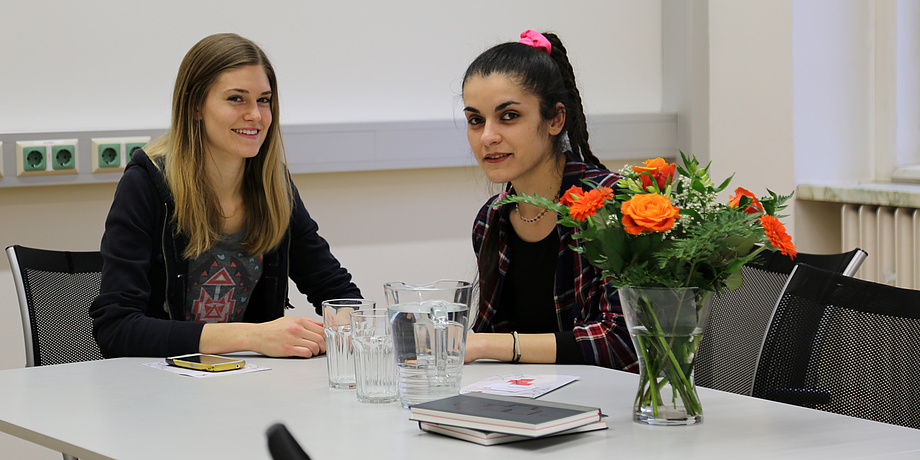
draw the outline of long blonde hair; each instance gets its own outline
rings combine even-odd
[[[255,157],[246,159],[242,188],[243,201],[246,214],[246,226],[242,246],[247,253],[253,255],[268,252],[281,242],[289,226],[292,210],[292,193],[285,163],[285,155],[279,125],[279,102],[276,76],[267,55],[252,41],[231,33],[223,33],[205,37],[191,48],[181,63],[174,88],[171,127],[166,134],[146,147],[146,151],[152,160],[162,157],[164,161],[154,161],[162,170],[176,206],[174,218],[178,233],[187,237],[189,241],[183,256],[193,258],[212,248],[220,240],[223,220],[220,203],[205,171],[206,136],[202,120],[195,118],[196,110],[202,107],[211,87],[223,72],[245,66],[258,65],[264,69],[270,83],[272,94],[271,110],[273,119],[259,152]]]

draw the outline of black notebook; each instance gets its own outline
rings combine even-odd
[[[421,422],[429,422],[440,425],[470,428],[484,431],[517,435],[529,437],[540,437],[600,421],[602,416],[600,408],[553,402],[539,401],[529,398],[487,395],[479,393],[469,393],[410,406],[410,419]]]

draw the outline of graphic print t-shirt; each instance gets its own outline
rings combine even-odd
[[[248,305],[251,294],[262,273],[262,256],[248,256],[241,249],[240,244],[244,231],[231,234],[224,234],[222,239],[212,249],[189,261],[188,286],[185,313],[187,321],[217,323],[241,321]]]

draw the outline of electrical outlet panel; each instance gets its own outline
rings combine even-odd
[[[121,137],[91,138],[92,173],[119,172],[123,170],[135,150],[142,147],[151,140],[149,136],[141,136],[137,137]]]
[[[57,139],[59,140],[17,141],[16,146],[17,176],[23,177],[30,176],[60,174],[77,174],[78,139]]]
[[[76,144],[70,145],[55,145],[51,147],[50,161],[52,170],[76,170]]]

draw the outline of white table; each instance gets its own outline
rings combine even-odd
[[[650,427],[631,422],[631,407],[638,379],[636,375],[590,366],[479,364],[465,366],[463,382],[468,384],[496,374],[522,373],[579,375],[582,379],[547,395],[543,399],[599,406],[608,417],[608,430],[494,446],[479,445],[420,431],[398,404],[370,405],[357,403],[353,391],[327,389],[325,357],[307,360],[246,357],[247,361],[273,369],[269,371],[204,379],[194,379],[141,365],[156,359],[133,358],[0,371],[0,430],[35,443],[85,459],[268,459],[264,430],[274,422],[284,422],[314,460],[339,459],[532,459],[534,454],[550,454],[560,460],[580,458],[654,458],[649,451],[679,459],[772,458],[876,458],[895,459],[920,458],[920,431],[700,388],[705,423],[689,427]]]

